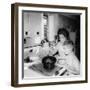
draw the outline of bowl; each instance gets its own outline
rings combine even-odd
[[[56,58],[53,56],[45,56],[42,60],[43,68],[48,71],[50,72],[51,71],[55,68]]]

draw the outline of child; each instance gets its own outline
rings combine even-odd
[[[42,58],[48,55],[49,55],[49,42],[45,39],[46,40],[42,40],[41,45],[42,45],[39,51],[40,51],[39,54],[40,58]]]
[[[80,73],[80,63],[74,52],[74,46],[72,41],[65,41],[63,45],[63,48],[65,56],[65,66],[68,71],[70,74],[79,75]]]
[[[57,71],[59,76],[63,75],[61,74],[65,72],[66,75],[79,75],[80,73],[80,63],[78,59],[74,53],[74,46],[72,41],[68,40],[69,41],[65,41],[63,45],[63,47],[64,57],[59,57],[58,60],[57,64],[59,67],[63,67],[63,69],[58,71]]]

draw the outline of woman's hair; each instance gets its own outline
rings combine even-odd
[[[69,32],[64,28],[60,28],[57,33],[57,38],[59,42],[60,40],[59,35],[62,34],[66,37],[67,41],[68,40],[70,39],[69,34]]]

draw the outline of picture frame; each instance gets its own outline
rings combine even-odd
[[[87,24],[88,16],[87,18],[88,13],[88,9],[87,7],[77,6],[73,6],[53,5],[39,4],[25,3],[15,3],[11,5],[11,86],[17,87],[28,86],[32,86],[51,85],[69,84],[82,83],[87,83],[88,81],[88,69],[87,50],[88,46],[87,45],[88,41],[87,34],[88,36],[87,28],[88,22]],[[39,47],[41,51],[42,43],[46,41],[41,42],[41,40],[46,39],[48,40],[49,44],[49,48],[53,47],[54,44],[58,44],[60,42],[56,39],[58,38],[57,33],[59,28],[61,28],[64,30],[65,27],[70,33],[68,34],[72,35],[71,38],[75,45],[75,52],[78,52],[75,54],[79,59],[80,74],[78,75],[76,74],[75,76],[70,74],[72,76],[62,76],[61,74],[58,76],[54,76],[57,74],[55,74],[58,69],[58,67],[54,73],[54,70],[50,71],[50,70],[53,65],[49,66],[47,66],[47,71],[44,70],[42,64],[42,61],[46,53],[42,54],[43,52],[42,50],[40,54],[38,47]],[[40,56],[41,60],[41,66],[34,66],[36,65],[31,63],[33,62],[37,59],[36,52],[39,52]],[[36,50],[34,54],[31,53],[34,52],[35,49]],[[75,39],[73,39],[73,38],[75,34]],[[52,57],[52,52],[50,56],[51,57]],[[51,61],[50,62],[53,60],[51,58]],[[29,70],[32,69],[32,71]],[[43,58],[41,58],[42,57],[43,55]],[[77,65],[76,68],[78,67]]]

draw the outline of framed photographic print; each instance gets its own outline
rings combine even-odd
[[[87,26],[87,7],[72,6],[52,5],[34,4],[20,3],[16,3],[11,5],[11,85],[15,87],[25,86],[48,85],[64,84],[77,83],[87,83],[88,78],[87,77]]]

